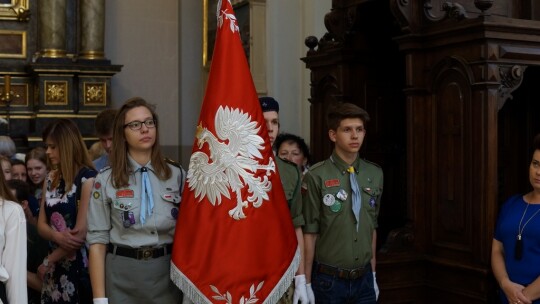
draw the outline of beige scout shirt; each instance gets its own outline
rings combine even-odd
[[[356,170],[358,184],[362,192],[361,201],[360,224],[357,232],[356,219],[352,210],[352,193],[349,174],[346,170],[349,166],[334,153],[330,158],[311,167],[308,173],[304,176],[303,185],[303,212],[306,223],[303,229],[304,233],[318,234],[315,251],[315,261],[336,267],[348,269],[352,269],[365,266],[369,263],[372,257],[372,233],[377,226],[377,220],[383,187],[383,173],[380,167],[374,164],[358,158],[352,165]]]
[[[97,243],[106,244],[110,243],[122,247],[138,248],[144,246],[157,246],[173,243],[175,228],[184,182],[185,174],[183,169],[170,165],[172,172],[171,178],[165,181],[160,181],[154,173],[151,162],[145,166],[148,170],[152,190],[154,205],[152,216],[146,216],[146,221],[143,226],[140,221],[141,203],[142,175],[140,170],[141,166],[130,158],[129,160],[134,171],[129,177],[129,187],[118,189],[112,187],[111,168],[102,169],[96,177],[88,212],[88,226],[87,241],[91,244]]]

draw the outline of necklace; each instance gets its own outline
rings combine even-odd
[[[530,204],[528,202],[527,205],[524,211],[522,216],[518,227],[518,231],[515,248],[514,257],[517,261],[522,259],[523,251],[523,245],[522,234],[526,225],[540,212],[540,208],[522,225],[525,215]]]

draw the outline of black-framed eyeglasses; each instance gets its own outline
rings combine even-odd
[[[153,119],[149,119],[145,121],[133,121],[124,125],[124,129],[125,127],[129,127],[132,130],[137,130],[141,129],[143,124],[148,128],[152,128],[156,127],[157,122]]]

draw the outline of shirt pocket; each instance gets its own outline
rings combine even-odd
[[[347,197],[345,200],[340,200],[337,196],[339,189],[336,188],[331,191],[325,190],[322,191],[322,197],[320,198],[321,202],[321,213],[330,218],[335,217],[343,213],[345,203],[351,199]]]
[[[363,187],[362,190],[362,199],[364,203],[362,204],[367,206],[370,208],[376,208],[377,206],[379,197],[382,192],[380,188],[376,187]]]
[[[180,190],[178,186],[172,186],[168,187],[164,187],[159,193],[159,203],[158,207],[156,211],[159,215],[161,219],[165,219],[168,221],[173,221],[175,222],[178,217],[179,207],[181,200],[181,195]]]
[[[115,198],[112,202],[112,216],[119,220],[122,224],[124,228],[128,228],[134,225],[139,222],[140,210],[140,200],[137,198]]]

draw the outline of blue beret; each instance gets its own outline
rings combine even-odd
[[[263,112],[275,111],[279,113],[279,104],[274,98],[270,97],[260,97],[259,99],[261,107]]]

